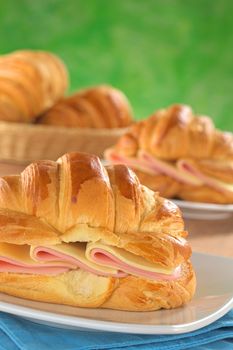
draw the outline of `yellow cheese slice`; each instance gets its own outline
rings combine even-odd
[[[170,162],[164,161],[160,159],[156,158],[144,151],[138,151],[138,158],[122,157],[122,162],[129,166],[131,166],[135,169],[151,175],[159,175],[163,174],[172,177],[178,181],[194,185],[200,185],[204,183],[196,176],[189,173],[184,172],[176,167],[176,165]],[[145,160],[142,158],[144,154],[151,158],[151,163],[150,165],[149,160]],[[159,167],[164,170],[157,169],[153,169],[153,161],[155,166]]]
[[[176,164],[159,159],[154,157],[150,154],[142,150],[138,152],[138,158],[123,156],[116,154],[118,158],[116,162],[113,156],[111,159],[111,153],[114,155],[114,151],[110,153],[109,158],[113,163],[117,163],[120,161],[133,168],[136,170],[139,170],[151,175],[166,174],[171,177],[178,181],[190,184],[190,185],[199,186],[206,184],[206,185],[216,189],[221,190],[225,192],[233,192],[233,184],[227,183],[212,177],[203,174],[203,179],[194,174],[192,174],[188,171],[180,167],[179,162]],[[216,162],[212,161],[217,167],[222,167],[231,169],[233,166],[233,161],[225,161],[221,163],[220,161]],[[153,162],[163,170],[159,171],[159,169],[153,170]],[[142,158],[146,155],[151,158],[145,160]],[[211,160],[205,162],[207,163],[211,163]],[[150,165],[149,159],[151,159],[151,163]]]
[[[76,259],[91,269],[98,271],[101,273],[114,274],[114,275],[119,271],[115,268],[112,268],[107,266],[103,266],[95,263],[87,258],[85,254],[86,248],[86,243],[83,243],[79,242],[77,243],[63,243],[56,245],[50,246],[46,246],[44,245],[41,247],[45,247],[61,253],[67,255]],[[33,252],[36,247],[37,246],[31,246],[30,251],[30,257],[36,260],[36,258]]]
[[[179,160],[176,165],[170,163],[159,159],[155,159],[156,163],[161,165],[161,167],[163,167],[165,171],[164,174],[167,170],[167,174],[169,174],[169,171],[174,174],[174,178],[180,179],[180,181],[198,186],[199,185],[200,186],[205,184],[208,186],[221,190],[229,192],[233,192],[233,184],[227,183],[210,176],[203,174],[203,178],[201,178],[194,174],[192,174],[188,171],[180,167]],[[229,162],[230,166],[232,166],[232,162]],[[144,172],[147,172],[145,167]],[[158,173],[156,169],[155,174]],[[138,160],[139,160],[140,163],[140,157]],[[136,169],[136,165],[135,163],[135,167]],[[172,178],[172,175],[168,175],[171,176]]]
[[[218,180],[216,180],[216,182],[218,185],[219,186],[224,189],[228,191],[233,192],[233,184],[225,183]]]
[[[36,259],[33,253],[35,246],[23,245],[17,245],[6,243],[0,243],[0,257],[7,258],[15,261],[21,263],[28,265],[37,266],[39,265],[44,266],[48,265],[51,266],[61,266],[62,263],[58,261],[41,261]],[[103,273],[116,274],[117,272],[116,268],[107,267],[98,265],[88,260],[85,256],[85,249],[86,245],[82,243],[72,244],[68,244],[64,243],[58,245],[50,246],[46,246],[46,247],[70,256],[76,258],[84,264],[93,269]],[[66,265],[65,260],[62,264],[63,266]],[[68,267],[72,264],[67,262]]]
[[[6,243],[0,243],[0,259],[3,258],[7,258],[15,261],[21,263],[28,265],[36,266],[40,265],[44,267],[47,265],[56,267],[61,266],[61,262],[57,261],[38,261],[34,259],[32,253],[31,255],[31,250],[32,248],[28,245],[18,245]],[[66,266],[66,262],[62,262],[62,266]],[[67,263],[67,267],[70,267],[71,263]]]
[[[17,245],[6,243],[0,243],[0,257],[7,258],[26,264],[34,265],[38,265],[38,262],[34,261],[30,256],[30,246],[26,245]]]
[[[148,261],[143,258],[118,247],[108,246],[100,242],[88,243],[87,244],[78,242],[70,244],[64,243],[52,246],[42,246],[45,247],[77,259],[91,269],[101,273],[115,275],[120,270],[125,270],[123,269],[117,269],[113,266],[94,262],[91,256],[92,249],[98,248],[110,253],[124,263],[133,267],[141,269],[150,272],[161,273],[169,275],[173,273],[173,269],[164,268]],[[55,266],[61,265],[60,259],[53,261],[42,261],[36,260],[35,254],[33,252],[36,246],[22,245],[17,245],[5,243],[0,243],[0,257],[8,258],[28,265]],[[67,265],[72,263],[67,261]],[[63,267],[66,262],[62,262]]]
[[[94,249],[101,249],[108,252],[120,260],[124,263],[133,267],[141,269],[145,271],[165,274],[169,275],[173,273],[174,271],[173,269],[165,268],[150,262],[146,260],[142,257],[138,256],[118,247],[108,246],[100,242],[96,242],[94,243],[87,243],[86,252],[86,256],[90,261],[93,260],[91,256],[91,251]],[[108,265],[111,266],[111,264]]]
[[[206,175],[199,170],[195,168],[192,164],[193,163],[189,164],[188,160],[187,162],[186,160],[186,164],[190,165],[194,170],[196,170],[201,174],[203,183],[210,187],[214,188],[218,190],[221,190],[225,192],[233,192],[233,184],[224,182],[216,178]],[[180,165],[182,161],[182,160],[179,160],[177,164],[178,168],[182,165]],[[182,169],[182,172],[188,174],[189,172],[188,170]]]

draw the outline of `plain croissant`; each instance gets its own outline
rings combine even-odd
[[[64,63],[55,55],[48,52],[40,51],[23,50],[14,52],[6,55],[0,56],[0,119],[9,122],[31,122],[40,114],[49,108],[63,96],[68,84],[68,75]]]
[[[202,202],[225,203],[233,203],[233,135],[229,132],[223,132],[215,128],[210,118],[195,116],[191,108],[184,105],[174,105],[168,108],[160,110],[150,117],[133,125],[119,140],[114,147],[106,151],[105,155],[107,159],[114,163],[123,163],[127,164],[133,168],[137,174],[141,182],[154,190],[158,190],[163,196],[170,197],[175,197]]]
[[[57,162],[51,161],[41,161],[30,165],[19,175],[0,178],[0,247],[5,244],[17,250],[26,245],[58,247],[65,242],[69,244],[101,243],[108,247],[116,248],[146,262],[164,269],[179,269],[179,276],[173,280],[152,279],[130,274],[120,278],[108,276],[99,276],[81,269],[72,270],[54,276],[19,273],[0,272],[0,291],[16,296],[36,300],[85,307],[99,307],[139,311],[178,307],[191,299],[195,289],[195,276],[190,260],[191,250],[185,239],[186,235],[180,211],[176,205],[141,185],[135,174],[124,165],[108,166],[104,168],[97,156],[78,153],[71,153],[59,158]]]
[[[38,123],[56,126],[87,128],[117,128],[126,127],[132,124],[132,109],[125,95],[119,90],[109,86],[99,85],[101,86],[92,87],[78,92],[60,101],[38,119]]]

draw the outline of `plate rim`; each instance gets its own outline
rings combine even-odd
[[[171,199],[171,201],[182,208],[193,209],[198,209],[203,210],[203,209],[207,210],[216,211],[233,212],[233,204],[218,204],[210,203],[194,202],[177,199]]]
[[[59,323],[53,318],[59,316],[51,312],[43,311],[21,306],[17,306],[19,313],[16,314],[8,308],[10,304],[3,302],[0,303],[0,311],[12,314],[18,317],[26,318],[33,322],[42,321],[37,323],[49,322],[49,326],[63,328],[60,326],[70,326],[75,329],[79,328],[80,331],[102,331],[109,332],[148,335],[183,334],[197,330],[209,325],[223,316],[233,308],[233,296],[231,299],[218,310],[214,313],[199,320],[190,323],[178,325],[173,325],[169,326],[165,325],[146,325],[126,323],[119,323],[111,321],[93,320],[74,316],[60,315]],[[37,312],[37,317],[32,313]],[[39,311],[39,318],[38,316]]]
[[[158,334],[182,334],[197,330],[210,324],[224,315],[233,308],[233,293],[229,295],[230,299],[217,310],[213,313],[193,322],[185,323],[177,325],[148,325],[137,323],[127,323],[111,321],[107,321],[87,318],[77,316],[58,314],[53,312],[41,310],[25,306],[12,304],[10,303],[0,301],[0,311],[12,314],[17,316],[26,318],[33,322],[40,323],[45,323],[49,326],[63,328],[73,328],[84,331],[97,331],[116,332],[134,334]],[[232,258],[209,254],[194,252],[193,255],[197,258],[200,256],[209,256],[213,258],[220,258],[226,260],[233,261]]]

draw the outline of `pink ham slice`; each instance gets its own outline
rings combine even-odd
[[[50,266],[48,265],[44,266],[40,264],[25,264],[21,262],[11,259],[4,257],[0,257],[0,272],[24,273],[29,274],[35,274],[52,275],[56,275],[62,273],[67,272],[70,268],[66,266],[54,266]]]
[[[155,280],[163,280],[165,281],[174,280],[180,277],[181,273],[180,267],[178,267],[174,270],[173,274],[169,275],[147,271],[130,265],[122,261],[107,251],[97,248],[92,249],[91,254],[92,260],[97,264],[104,265],[107,267],[116,268],[117,272],[114,274],[106,273],[93,268],[85,264],[81,261],[73,257],[55,250],[47,247],[40,246],[33,249],[33,255],[39,263],[27,264],[16,260],[4,257],[0,257],[0,272],[24,273],[27,274],[55,275],[79,268],[94,274],[104,276],[109,276],[121,278],[131,274]],[[46,265],[42,264],[46,262]]]
[[[233,192],[233,188],[231,184],[224,183],[218,180],[208,176],[202,173],[186,160],[182,159],[176,162],[176,167],[168,163],[153,157],[147,152],[142,150],[138,152],[138,158],[130,158],[116,154],[113,150],[107,154],[107,159],[114,163],[123,163],[133,168],[141,170],[147,173],[150,173],[154,175],[163,174],[169,176],[179,182],[194,186],[200,186],[204,184],[220,192],[228,194]]]
[[[196,168],[187,160],[182,159],[177,162],[177,167],[183,171],[193,175],[199,178],[203,183],[212,188],[223,193],[233,193],[233,186],[229,184],[225,183],[222,182],[214,178],[210,177],[206,175],[201,172]]]
[[[119,259],[113,255],[106,251],[102,249],[96,249],[96,248],[91,251],[91,256],[94,262],[98,264],[104,265],[107,267],[115,267],[119,272],[111,276],[118,277],[125,277],[129,273],[140,276],[144,277],[159,280],[157,279],[166,280],[172,280],[177,279],[180,275],[180,266],[175,270],[173,274],[169,275],[158,273],[151,272],[131,266],[123,262]],[[36,247],[33,253],[37,260],[43,261],[47,261],[56,260],[60,258],[69,262],[78,264],[78,267],[95,274],[107,275],[109,276],[111,275],[106,273],[95,270],[84,264],[80,261],[63,253],[55,251],[53,249],[45,247]]]
[[[145,151],[138,151],[138,158],[128,157],[119,155],[113,151],[106,153],[106,157],[111,163],[116,164],[122,163],[137,170],[137,169],[149,174],[154,175],[164,174],[173,178],[179,182],[185,183],[193,185],[199,185],[203,183],[196,177],[190,174],[187,177],[187,174],[183,174],[174,166],[170,164],[159,159],[155,158]]]
[[[35,258],[39,261],[45,262],[50,261],[56,261],[67,262],[71,264],[73,264],[73,268],[80,268],[84,270],[92,273],[96,275],[107,276],[120,277],[124,277],[127,275],[123,271],[119,271],[114,274],[106,273],[102,271],[99,271],[85,264],[81,261],[73,257],[55,250],[51,248],[41,246],[37,246],[33,251],[33,254]]]
[[[176,180],[180,182],[185,183],[192,185],[199,185],[203,184],[203,181],[194,174],[188,173],[190,174],[184,173],[183,173],[177,169],[176,168],[176,167],[168,163],[155,158],[148,153],[144,151],[139,151],[139,158],[143,160],[145,162],[147,162],[148,167],[151,167],[151,169],[154,169],[156,173],[167,175]]]
[[[41,262],[43,263],[26,263],[6,257],[0,255],[0,272],[24,273],[29,274],[51,275],[55,275],[79,268],[92,273],[96,275],[107,276],[121,277],[125,277],[127,274],[119,270],[116,274],[111,274],[96,270],[76,259],[72,257],[47,247],[36,247],[33,252],[33,254],[37,261]]]
[[[148,173],[152,175],[159,174],[159,172],[149,166],[147,162],[142,159],[137,158],[133,157],[128,157],[121,155],[118,154],[111,150],[105,153],[105,155],[106,159],[110,161],[113,164],[124,164],[132,168],[140,170],[146,173]]]
[[[147,271],[133,266],[128,265],[127,263],[123,262],[115,256],[112,254],[102,249],[98,248],[95,248],[91,250],[91,257],[96,263],[108,265],[112,267],[115,267],[133,275],[140,276],[151,279],[155,280],[159,280],[168,281],[178,279],[181,275],[181,270],[180,266],[177,267],[172,274],[169,275],[165,274]]]

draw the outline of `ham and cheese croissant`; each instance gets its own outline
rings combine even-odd
[[[31,164],[19,175],[0,178],[0,291],[16,296],[35,300],[82,307],[96,307],[138,311],[154,310],[162,308],[174,308],[182,305],[191,299],[195,290],[195,275],[190,260],[191,250],[185,238],[187,234],[184,230],[183,220],[177,206],[142,185],[134,173],[124,165],[113,165],[104,167],[96,156],[79,153],[71,153],[59,158],[57,162],[51,161],[41,161]]]
[[[199,117],[194,115],[190,107],[183,105],[174,105],[168,108],[160,110],[150,117],[132,126],[128,132],[122,136],[113,148],[106,150],[105,155],[106,159],[113,163],[124,163],[131,167],[135,171],[142,183],[146,185],[152,189],[160,192],[162,196],[173,198],[179,198],[187,200],[203,202],[227,204],[233,203],[233,137],[232,133],[222,132],[214,128],[214,126],[210,118],[206,117]]]
[[[125,95],[121,91],[109,86],[101,85],[98,86],[79,91],[71,96],[65,98],[60,101],[38,119],[38,123],[49,125],[58,126],[101,129],[102,128],[120,128],[129,126],[132,122],[132,112],[131,107]]]
[[[67,87],[68,81],[68,75],[65,67],[62,61],[55,55],[47,52],[39,51],[24,50],[14,52],[6,55],[0,56],[0,119],[9,122],[31,122],[40,114],[49,108],[62,97]]]

